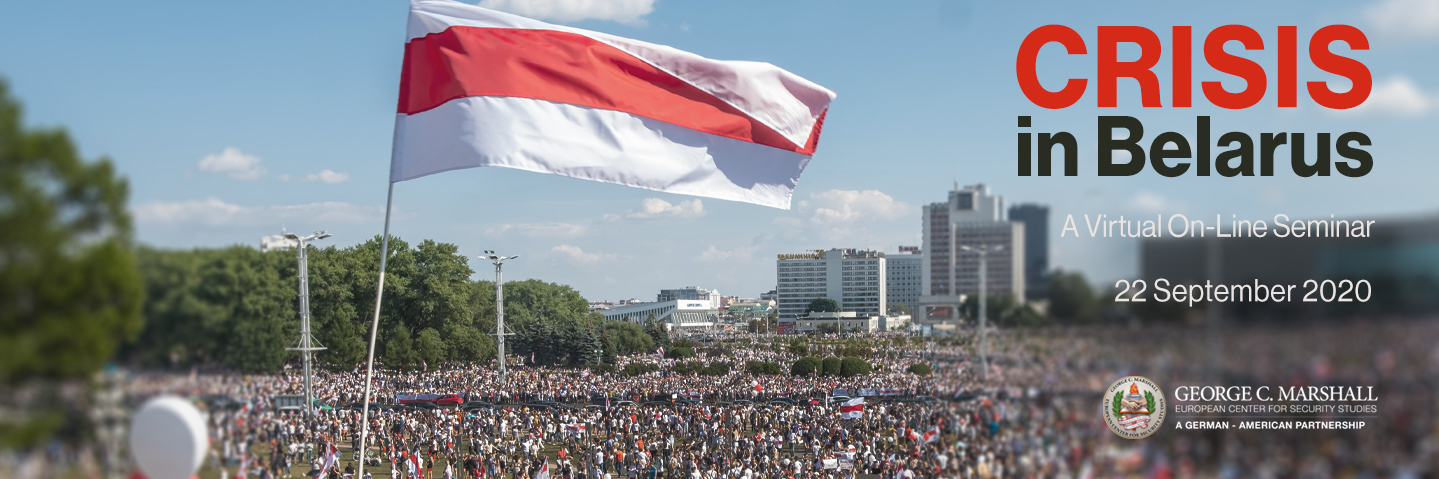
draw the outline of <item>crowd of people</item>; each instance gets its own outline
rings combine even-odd
[[[953,477],[966,478],[1053,477],[1324,477],[1346,475],[1413,477],[1439,472],[1435,388],[1439,383],[1439,326],[1416,320],[1217,331],[1180,327],[1147,327],[1139,334],[1117,328],[1058,328],[994,331],[983,367],[971,337],[919,341],[860,335],[809,338],[810,355],[821,356],[863,344],[876,371],[854,377],[755,375],[738,366],[723,376],[675,373],[669,361],[646,356],[620,357],[620,370],[628,362],[653,362],[660,370],[636,376],[576,369],[520,366],[502,376],[488,365],[435,365],[420,371],[376,370],[367,427],[362,419],[365,371],[316,372],[313,386],[322,406],[311,416],[276,408],[275,396],[302,393],[302,378],[292,369],[273,375],[145,374],[128,386],[136,401],[160,393],[183,394],[216,406],[207,409],[213,441],[203,478],[360,477],[359,436],[367,430],[364,475],[370,478],[722,478]],[[1115,379],[1132,374],[1161,379],[1165,384],[1374,385],[1381,400],[1361,431],[1161,431],[1142,441],[1123,440],[1109,431],[1098,411],[1100,393]],[[793,361],[800,355],[764,336],[737,336],[703,347],[701,361]],[[397,407],[395,398],[415,393],[460,394],[474,407]],[[846,418],[833,395],[885,390],[890,396],[869,396],[860,417]],[[915,362],[932,366],[931,375],[908,372]],[[332,444],[341,453],[326,466]]]

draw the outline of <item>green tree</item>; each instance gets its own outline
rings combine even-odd
[[[465,327],[453,327],[443,334],[446,349],[449,353],[449,358],[453,361],[486,363],[496,357],[496,346],[493,340],[476,329]]]
[[[653,339],[653,345],[657,348],[669,347],[670,342],[670,338],[667,325],[657,321],[655,315],[651,313],[645,325],[644,331]]]
[[[383,358],[385,365],[389,368],[411,370],[419,366],[419,359],[413,348],[412,340],[409,330],[403,327],[397,327],[388,334],[389,339],[385,344]]]
[[[330,246],[323,248],[312,247],[308,250],[311,327],[317,340],[328,349],[315,353],[318,364],[332,371],[350,371],[354,365],[364,361],[367,351],[370,316],[361,312],[372,312],[375,288],[373,282],[366,288],[357,283],[356,276],[362,276],[364,271],[377,268],[377,264],[362,264],[356,252],[356,247],[342,248]]]
[[[601,343],[603,347],[602,352],[602,359],[603,363],[610,364],[612,365],[617,363],[617,355],[615,351],[615,347],[607,329],[600,328],[600,335]]]
[[[609,334],[618,355],[628,355],[648,353],[655,350],[652,337],[645,333],[642,327],[636,323],[625,321],[606,321],[604,327]]]
[[[820,362],[817,358],[809,356],[805,356],[794,362],[791,367],[791,375],[800,376],[815,374],[820,366]]]
[[[729,363],[720,361],[713,361],[699,372],[703,375],[710,376],[724,376],[730,374],[731,367]]]
[[[821,297],[811,301],[807,307],[806,312],[839,312],[840,310],[838,303],[835,300]]]
[[[1057,270],[1050,276],[1049,293],[1049,315],[1061,321],[1081,323],[1093,323],[1097,318],[1097,302],[1092,289],[1082,273]]]
[[[782,374],[782,369],[778,363],[771,362],[751,361],[746,361],[746,369],[750,374],[757,375],[777,375]]]
[[[870,363],[857,357],[846,357],[841,360],[841,375],[847,377],[868,374],[872,371],[872,367]]]
[[[575,338],[572,342],[570,361],[572,366],[576,366],[589,363],[603,362],[603,351],[605,347],[594,321],[586,321],[575,326]]]
[[[458,246],[424,239],[414,250],[408,252],[410,261],[402,269],[408,280],[405,289],[394,296],[386,298],[386,302],[392,305],[400,321],[412,330],[421,331],[427,329],[440,330],[453,323],[465,323],[472,317],[466,306],[469,298],[469,278],[474,272],[467,264],[466,257],[457,253]]]
[[[553,365],[559,353],[563,351],[563,339],[558,333],[555,323],[541,316],[521,325],[516,336],[516,352],[520,354],[522,361],[526,364],[536,363],[543,365]]]
[[[279,371],[287,360],[296,354],[285,349],[299,334],[297,303],[298,280],[295,273],[297,265],[292,256],[280,251],[262,253],[252,248],[237,246],[225,249],[221,257],[202,268],[201,277],[196,293],[199,298],[219,307],[224,322],[219,361],[241,371],[266,372]]]
[[[987,300],[986,309],[987,319],[991,325],[1014,326],[1038,326],[1045,323],[1045,318],[1028,305],[1018,301],[1012,295],[994,296],[990,295]],[[962,314],[969,318],[978,318],[978,295],[966,297],[961,307]]]
[[[146,295],[131,247],[132,226],[127,207],[128,183],[117,175],[109,158],[85,162],[67,132],[60,128],[36,129],[24,127],[20,102],[10,96],[8,85],[0,80],[0,385],[0,403],[33,410],[33,414],[0,414],[0,449],[38,443],[64,421],[58,398],[60,383],[88,377],[112,357],[120,345],[135,338],[143,326],[142,305]],[[18,384],[30,384],[34,393],[26,402],[12,397]]]
[[[930,366],[926,364],[922,363],[914,363],[906,370],[912,374],[924,376],[931,374],[932,371]]]
[[[824,358],[821,362],[821,370],[824,376],[839,376],[842,372],[842,360],[838,357],[831,356]]]
[[[144,364],[159,365],[222,364],[241,371],[276,372],[294,353],[284,350],[298,335],[296,263],[292,252],[278,251],[262,253],[252,248],[236,246],[227,248],[184,251],[169,251],[140,248],[137,254],[148,297],[144,312],[150,319],[134,346],[125,350],[125,356]]]
[[[414,350],[425,363],[437,365],[443,362],[448,358],[446,349],[448,345],[442,340],[438,331],[432,328],[425,328],[415,339]]]
[[[659,369],[658,366],[642,363],[630,363],[623,368],[623,374],[631,377],[640,375],[655,371]]]
[[[807,342],[800,338],[794,338],[789,340],[788,349],[790,353],[800,356],[807,356],[809,353],[809,346]]]

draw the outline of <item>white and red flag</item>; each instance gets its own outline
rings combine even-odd
[[[396,182],[456,169],[489,166],[541,172],[660,191],[746,202],[787,209],[798,177],[814,153],[833,92],[768,63],[713,60],[665,46],[542,22],[449,0],[412,0],[402,71],[390,180]]]
[[[940,428],[936,425],[924,433],[922,440],[924,444],[932,443],[938,440],[940,436]]]
[[[841,404],[840,410],[842,419],[853,419],[862,417],[865,405],[865,401],[863,397],[857,397]]]
[[[548,458],[545,458],[544,462],[541,466],[538,472],[535,474],[534,479],[550,479],[550,469],[549,462]]]
[[[659,347],[657,350],[652,356],[659,359],[663,359],[664,357],[664,352],[663,347]]]
[[[327,443],[326,450],[323,461],[323,464],[320,470],[323,471],[327,471],[334,467],[338,460],[340,454],[338,448],[332,443]]]

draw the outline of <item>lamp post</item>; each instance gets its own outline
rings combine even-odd
[[[505,257],[497,254],[491,250],[487,250],[478,258],[490,260],[495,266],[496,301],[497,317],[496,331],[497,357],[499,365],[499,371],[502,381],[507,376],[504,344],[504,338],[507,334],[504,325],[503,298],[502,289],[502,266],[504,261],[518,258],[518,255]]]
[[[990,245],[980,245],[972,247],[968,245],[958,247],[967,252],[977,252],[979,256],[979,327],[980,331],[979,340],[979,350],[982,378],[987,379],[987,357],[986,353],[987,319],[987,253],[992,252],[999,252],[1005,249],[1002,245],[994,245],[991,249]]]
[[[299,308],[301,316],[301,335],[295,347],[287,349],[302,352],[303,364],[305,404],[304,409],[307,416],[312,414],[313,403],[312,374],[312,352],[327,349],[311,338],[310,325],[307,264],[307,242],[328,238],[332,236],[323,230],[304,237],[288,232],[282,234],[285,238],[296,242],[298,253],[298,284]]]

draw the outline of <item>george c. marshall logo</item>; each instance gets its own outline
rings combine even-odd
[[[1149,436],[1159,429],[1163,422],[1166,412],[1166,403],[1161,388],[1147,378],[1138,376],[1128,376],[1118,380],[1107,390],[1101,404],[1102,413],[1109,428],[1118,436],[1129,439],[1139,439]]]

